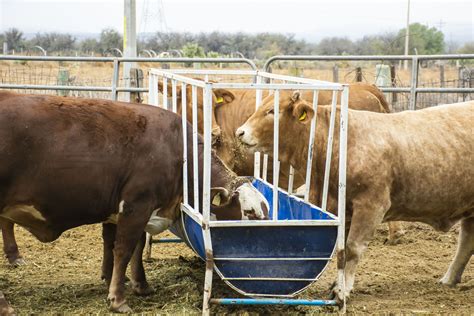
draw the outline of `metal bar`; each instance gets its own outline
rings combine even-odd
[[[263,176],[262,177],[264,181],[267,181],[268,169],[268,154],[264,154],[263,159],[263,168],[262,172]]]
[[[255,152],[254,157],[254,177],[256,178],[260,178],[260,168],[261,156],[260,152]]]
[[[152,69],[151,68],[150,73],[169,79],[174,80],[172,79],[177,80],[181,82],[203,88],[205,87],[205,82],[201,80],[191,78],[181,75],[168,72],[164,70],[156,69]]]
[[[346,294],[345,273],[345,223],[346,201],[346,180],[347,158],[347,147],[348,125],[348,111],[349,87],[345,85],[342,95],[341,102],[340,123],[339,146],[339,166],[338,215],[339,220],[337,246],[338,283],[343,295],[343,303],[342,310],[345,311],[346,303],[345,292]]]
[[[177,82],[176,80],[172,80],[172,111],[175,113],[177,113],[177,89],[176,84],[177,86]]]
[[[203,200],[202,204],[203,206],[202,211],[205,222],[210,222],[210,198],[211,176],[211,151],[212,137],[211,133],[212,103],[212,83],[206,83],[206,87],[204,90],[204,105],[203,109],[204,123],[203,138],[204,138],[203,161]]]
[[[15,60],[38,61],[59,61],[82,62],[112,62],[117,59],[120,62],[145,62],[168,63],[241,63],[249,65],[253,70],[257,70],[257,67],[253,61],[245,58],[156,58],[134,57],[122,57],[118,58],[114,57],[82,57],[60,56],[29,56],[7,55],[0,55],[0,60]]]
[[[294,180],[294,169],[292,165],[290,165],[289,172],[288,189],[288,193],[291,194],[292,194],[293,190]]]
[[[255,277],[221,277],[222,280],[246,281],[279,281],[308,282],[312,282],[316,280],[316,278],[307,278],[309,279],[303,278],[285,278]]]
[[[258,73],[257,72],[256,70],[231,70],[233,69],[226,70],[204,69],[167,69],[164,71],[171,73],[184,75],[182,74],[191,75],[243,75],[254,76]]]
[[[416,92],[418,81],[418,77],[419,61],[417,57],[418,56],[413,56],[412,63],[411,84],[410,99],[409,106],[409,110],[416,110],[417,90]]]
[[[60,90],[83,91],[95,91],[108,92],[112,92],[112,88],[109,86],[100,87],[102,86],[67,86],[59,85],[61,86],[45,85],[38,85],[16,84],[0,84],[0,88],[5,89],[18,89],[23,90],[21,89],[36,90]]]
[[[210,300],[211,304],[230,305],[296,305],[319,306],[336,306],[337,302],[334,300],[315,300],[293,299],[281,299],[269,298],[267,299],[263,298],[259,299],[245,298],[215,298]]]
[[[243,83],[214,83],[213,86],[214,88],[229,89],[252,89],[275,90],[312,90],[316,89],[325,90],[337,90],[342,91],[342,87],[337,87],[331,84],[321,84],[317,83],[309,84],[311,83],[291,84],[281,84],[275,83],[265,84]]]
[[[332,100],[331,112],[329,126],[327,145],[326,154],[326,160],[324,178],[323,190],[322,201],[322,211],[326,211],[328,195],[331,163],[332,153],[332,149],[334,133],[334,129],[336,112],[337,95],[337,91],[333,91]]]
[[[211,221],[209,225],[212,227],[239,227],[270,226],[338,226],[338,219],[329,219],[327,220],[280,220],[276,221],[270,220],[257,220],[239,221],[235,220],[223,221]]]
[[[278,158],[279,150],[279,90],[275,90],[274,93],[274,135],[273,158],[273,210],[272,217],[273,221],[278,221],[278,201],[279,167],[279,162]]]
[[[113,62],[113,75],[112,80],[111,99],[115,101],[119,98],[118,97],[117,87],[119,80],[119,71],[120,67],[119,62],[116,58]]]
[[[163,91],[162,104],[164,109],[169,110],[168,105],[168,79],[165,77],[163,77]]]
[[[286,75],[276,74],[271,73],[267,72],[259,72],[259,75],[265,78],[273,79],[278,80],[282,80],[286,82],[293,82],[309,84],[317,84],[326,85],[324,86],[330,85],[334,87],[339,89],[341,84],[337,83],[330,83],[330,82],[313,79],[298,77],[294,77]]]
[[[313,93],[313,104],[314,116],[311,122],[310,133],[309,137],[308,150],[307,160],[306,173],[305,186],[304,201],[307,202],[309,201],[309,196],[311,181],[312,162],[313,160],[314,144],[317,120],[318,102],[319,91],[315,90]]]
[[[155,86],[155,75],[150,73],[149,72],[148,79],[148,84],[149,88],[148,89],[148,102],[149,104],[153,104],[154,96],[157,92]]]
[[[326,258],[320,257],[322,258],[290,258],[286,257],[282,258],[239,258],[233,257],[227,258],[224,257],[220,258],[214,258],[215,261],[320,261],[329,260],[332,258],[330,257]]]
[[[197,87],[192,85],[192,119],[193,141],[193,170],[194,192],[194,208],[197,213],[199,213],[199,177],[198,146],[198,138],[197,105]]]
[[[182,83],[182,88],[181,92],[182,94],[181,98],[182,102],[182,120],[183,142],[183,203],[188,205],[188,160],[187,156],[188,152],[187,135],[187,103],[186,94],[187,88],[185,83]]]
[[[416,56],[393,55],[358,55],[336,56],[310,55],[278,55],[270,58],[266,61],[263,67],[264,71],[269,71],[271,64],[276,61],[340,61],[344,60],[351,61],[357,61],[372,60],[376,61],[385,60],[410,60]],[[420,60],[424,60],[469,59],[474,59],[474,54],[453,54],[449,55],[417,55],[416,57]]]
[[[181,210],[184,212],[194,220],[194,221],[200,225],[202,225],[203,219],[202,214],[194,209],[193,207],[188,204],[186,204],[186,205],[182,203],[181,206]]]
[[[152,240],[152,243],[177,243],[182,242],[184,241],[179,238],[159,238],[161,239]]]

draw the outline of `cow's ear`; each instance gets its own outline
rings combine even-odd
[[[314,115],[314,111],[312,107],[307,103],[303,101],[299,102],[294,106],[293,111],[293,115],[299,122],[303,124],[308,124],[306,123],[310,122]]]
[[[210,189],[211,197],[211,204],[214,206],[220,206],[225,205],[229,203],[229,194],[228,190],[222,187],[214,187]]]
[[[235,98],[234,94],[228,90],[224,89],[214,89],[213,92],[216,98],[216,105],[218,106],[223,105],[229,103],[231,103]]]
[[[297,91],[294,91],[291,97],[291,99],[293,102],[294,103],[301,99],[301,94],[299,90],[295,90]]]
[[[169,79],[167,83],[167,93],[168,97],[172,97],[172,84]],[[181,96],[181,84],[177,83],[176,86],[176,92],[177,98],[180,98]],[[161,79],[162,80],[158,80],[158,91],[161,93],[163,93],[163,80]]]

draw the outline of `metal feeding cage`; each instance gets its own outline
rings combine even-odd
[[[181,220],[174,228],[174,232],[181,237],[206,264],[203,305],[203,313],[208,315],[211,303],[262,305],[266,304],[303,305],[338,305],[345,310],[345,303],[334,300],[305,300],[292,298],[319,278],[332,258],[336,249],[340,252],[344,252],[346,157],[348,98],[348,89],[346,85],[256,71],[228,70],[169,70],[151,69],[149,76],[149,103],[177,112],[178,106],[177,86],[181,85],[181,110],[183,133],[183,201],[181,205]],[[210,203],[211,163],[211,132],[212,94],[214,89],[256,89],[256,108],[261,103],[262,92],[266,90],[274,94],[274,153],[255,153],[255,178],[252,183],[268,200],[270,208],[270,220],[228,221],[211,221]],[[313,108],[317,114],[319,90],[333,90],[333,95],[322,194],[322,206],[318,207],[309,202],[313,156],[313,147],[316,130],[316,115],[311,119],[306,170],[305,192],[302,198],[291,193],[293,185],[293,167],[290,168],[290,188],[287,192],[278,186],[279,170],[279,117],[279,95],[281,90],[313,90]],[[326,211],[333,140],[336,121],[337,94],[342,94],[339,141],[339,180],[338,217]],[[193,169],[194,192],[188,192],[187,121],[186,90],[191,86],[192,104],[193,156]],[[198,89],[202,89],[204,118],[203,135],[204,140],[203,157],[203,179],[199,179],[197,144],[198,127],[197,122],[197,105]],[[211,298],[212,280],[214,270],[222,280],[239,293],[250,298]],[[227,76],[248,77],[247,83],[209,81],[212,76],[223,77]],[[266,182],[266,169],[268,154],[273,156],[273,183]],[[345,290],[343,261],[338,266],[338,277],[339,291]],[[163,84],[162,103],[158,90],[160,79]],[[263,178],[259,175],[262,157],[264,162]],[[193,194],[194,205],[189,204],[188,194]],[[198,182],[203,184],[201,197],[198,188]],[[189,77],[203,76],[203,81]],[[171,82],[171,94],[166,90]],[[338,260],[344,260],[342,255]]]

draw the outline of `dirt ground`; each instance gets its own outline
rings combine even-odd
[[[448,233],[438,233],[426,225],[406,223],[406,233],[401,244],[393,246],[384,245],[386,226],[381,226],[359,266],[355,288],[348,309],[350,313],[418,314],[423,313],[474,314],[474,263],[472,258],[465,271],[462,284],[454,289],[441,286],[437,282],[445,271],[455,251],[457,236],[456,227]],[[0,287],[19,314],[86,314],[108,314],[106,300],[107,290],[100,278],[102,251],[100,224],[70,230],[54,243],[42,244],[21,228],[16,229],[20,249],[28,261],[28,265],[15,268],[8,266],[6,259],[0,262]],[[202,303],[202,288],[204,276],[204,264],[183,244],[160,244],[153,247],[153,260],[145,265],[149,282],[156,292],[148,297],[137,297],[129,292],[128,302],[136,313],[183,314],[199,314]],[[265,307],[261,308],[213,306],[212,311],[220,314],[227,313],[248,314],[327,313],[338,312],[332,308],[298,307]],[[301,298],[327,298],[329,288],[336,275],[333,263],[324,274],[321,279],[300,295]],[[216,277],[214,283],[214,297],[238,296]]]

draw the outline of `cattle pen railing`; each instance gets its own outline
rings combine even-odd
[[[119,86],[120,65],[127,62],[167,64],[168,63],[186,63],[190,64],[201,63],[205,63],[210,64],[215,63],[246,64],[253,70],[257,69],[256,64],[252,60],[244,58],[151,58],[139,57],[135,58],[97,57],[46,56],[28,56],[0,55],[0,61],[10,61],[25,62],[29,61],[72,62],[82,62],[113,63],[113,72],[110,85],[102,86],[94,86],[82,85],[78,86],[68,85],[48,85],[24,84],[0,83],[0,89],[37,90],[52,90],[100,92],[111,92],[111,100],[117,100],[120,92],[149,93],[148,87],[137,87]],[[409,56],[397,55],[362,55],[340,56],[330,55],[326,56],[320,55],[279,55],[269,58],[264,64],[263,70],[267,72],[271,72],[271,65],[278,61],[389,61],[411,61],[410,87],[379,87],[381,91],[391,93],[409,93],[410,97],[408,107],[409,111],[417,109],[416,103],[418,93],[455,93],[474,94],[474,87],[467,88],[423,87],[419,87],[419,70],[421,61],[452,60],[470,60],[474,61],[474,54],[451,54],[447,55],[413,55]]]
[[[181,221],[184,232],[183,237],[187,243],[206,263],[203,297],[203,315],[209,315],[211,303],[229,305],[338,305],[345,311],[345,298],[339,296],[346,292],[344,273],[345,229],[345,212],[347,132],[349,85],[304,78],[281,75],[258,71],[230,70],[172,70],[150,69],[149,74],[150,104],[166,108],[181,114],[183,134],[183,201],[181,205]],[[211,124],[213,109],[213,94],[216,89],[255,90],[255,108],[262,106],[262,93],[266,91],[273,96],[274,115],[273,122],[273,150],[269,150],[273,157],[273,184],[267,182],[260,174],[260,152],[255,153],[255,178],[251,184],[262,193],[269,204],[269,220],[211,220]],[[318,114],[318,95],[321,90],[332,90],[329,125],[325,152],[316,153],[315,142],[317,131],[317,114],[310,119],[311,124],[308,128],[306,160],[301,168],[306,174],[304,199],[297,197],[279,186],[280,162],[279,138],[286,134],[280,130],[280,94],[285,90],[302,90],[313,94],[311,105],[313,112]],[[337,250],[338,300],[309,300],[292,298],[320,278],[334,255]],[[338,184],[338,202],[331,211],[327,205],[332,151],[338,150],[338,174],[335,178]],[[214,269],[226,284],[238,292],[251,298],[211,298],[213,273]],[[320,172],[324,176],[321,206],[309,202],[310,185],[317,186],[311,180],[314,172]],[[198,149],[198,90],[202,91],[204,121],[203,126],[203,149]],[[210,76],[224,74],[250,77],[247,82],[213,82]],[[312,170],[315,157],[320,154],[325,155],[326,163],[322,171]],[[161,101],[158,93],[159,81],[164,88],[171,84],[172,98],[171,107],[168,101],[168,93],[164,92]],[[202,176],[199,171],[198,152],[202,151],[203,169]],[[339,117],[336,121],[337,97],[341,96],[341,108]],[[192,130],[192,140],[188,140],[188,129]],[[188,146],[192,146],[192,159],[188,152]],[[196,79],[196,75],[204,76],[204,80]],[[339,124],[339,135],[334,134]],[[181,93],[181,105],[177,100]],[[191,189],[187,189],[189,183],[193,184]],[[339,144],[333,143],[333,139],[337,139]],[[265,83],[270,78],[273,83]],[[293,269],[296,264],[300,269]]]
[[[0,55],[0,61],[14,61],[23,62],[31,61],[42,62],[81,62],[85,63],[89,62],[98,63],[113,63],[113,72],[110,86],[90,86],[84,85],[80,86],[66,85],[50,85],[22,84],[0,83],[0,89],[37,90],[54,90],[77,91],[102,92],[111,92],[111,100],[118,100],[118,92],[139,92],[148,93],[148,88],[134,87],[123,87],[119,86],[120,76],[120,66],[124,63],[155,63],[159,64],[178,63],[192,64],[201,63],[211,64],[215,63],[236,64],[244,64],[249,66],[253,70],[258,69],[253,61],[245,58],[153,58],[138,57],[134,58],[124,57],[82,57],[60,56],[26,56]]]
[[[411,55],[407,56],[401,55],[359,55],[335,56],[313,55],[280,55],[269,58],[265,63],[263,69],[267,72],[271,72],[271,65],[278,61],[411,61],[411,68],[410,87],[379,87],[380,90],[384,92],[403,92],[411,94],[410,95],[409,105],[408,110],[416,110],[417,93],[474,93],[474,87],[468,88],[438,88],[432,87],[428,88],[422,87],[418,87],[420,62],[424,61],[445,60],[474,60],[474,54],[451,54],[449,55]]]

